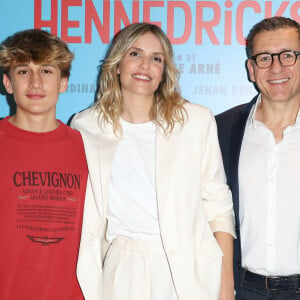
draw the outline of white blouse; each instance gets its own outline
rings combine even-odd
[[[152,122],[134,124],[121,120],[121,125],[123,129],[123,137],[119,144],[112,166],[112,173],[110,187],[108,220],[107,235],[107,239],[111,240],[116,236],[120,235],[132,238],[147,239],[156,239],[160,238],[160,232],[158,218],[155,179],[155,149],[156,127]]]

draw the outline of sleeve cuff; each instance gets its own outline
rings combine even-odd
[[[235,238],[236,238],[235,229],[235,224],[234,217],[231,213],[230,215],[220,215],[215,218],[209,222],[211,228],[213,232],[214,233],[218,231],[229,233],[231,235]]]

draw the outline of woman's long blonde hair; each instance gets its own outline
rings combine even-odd
[[[101,121],[112,123],[115,134],[118,135],[122,133],[122,129],[120,123],[120,117],[123,110],[123,100],[120,83],[119,75],[117,69],[120,62],[126,53],[138,38],[146,33],[151,32],[158,38],[162,46],[164,54],[164,70],[162,78],[158,88],[154,94],[154,101],[150,113],[150,118],[167,134],[171,133],[175,125],[175,121],[183,125],[185,119],[186,113],[183,105],[184,101],[180,96],[177,79],[178,71],[173,62],[173,52],[171,44],[169,40],[162,30],[158,26],[147,23],[136,23],[130,25],[119,32],[114,39],[101,66],[99,85],[99,90],[97,96],[97,100],[95,107],[99,112]]]

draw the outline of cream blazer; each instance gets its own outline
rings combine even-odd
[[[179,300],[217,300],[219,295],[221,272],[222,252],[213,234],[216,231],[223,231],[234,235],[234,223],[231,193],[227,186],[217,136],[215,121],[213,116],[209,110],[198,105],[187,103],[185,107],[188,117],[183,127],[177,123],[172,133],[168,138],[159,128],[156,136],[156,186],[159,222],[162,241],[169,264],[175,287]],[[82,232],[77,269],[78,279],[86,300],[95,300],[102,299],[102,267],[104,258],[109,245],[105,240],[106,222],[112,161],[118,145],[118,140],[114,134],[111,125],[99,126],[98,115],[94,108],[90,108],[74,116],[71,126],[81,132],[83,138],[89,170],[89,176],[84,211]]]

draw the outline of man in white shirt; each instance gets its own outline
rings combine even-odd
[[[298,180],[300,172],[300,117],[299,113],[300,91],[300,25],[292,19],[281,17],[273,17],[262,21],[252,28],[247,38],[247,66],[249,78],[256,86],[259,93],[250,103],[241,105],[224,112],[216,117],[219,133],[219,137],[228,183],[232,190],[236,220],[237,239],[235,243],[235,278],[236,300],[250,299],[255,300],[283,299],[285,300],[300,299],[300,203],[299,199],[300,187]]]

